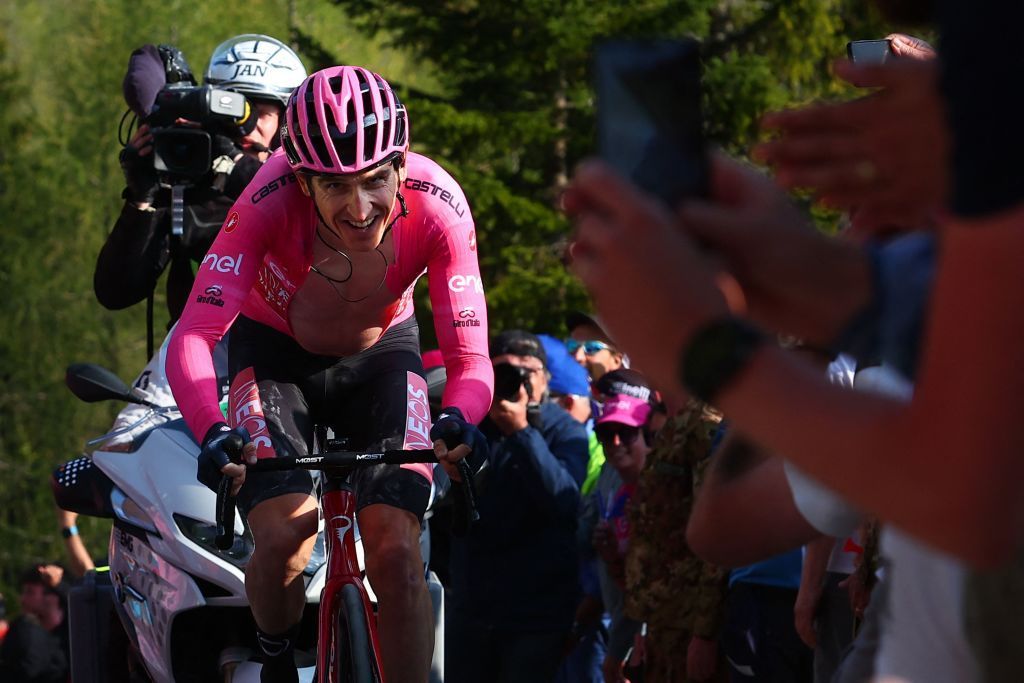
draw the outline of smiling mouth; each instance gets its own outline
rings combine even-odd
[[[343,220],[344,223],[351,228],[357,231],[366,231],[375,225],[378,219],[378,215],[374,214],[365,221],[361,222],[357,222],[349,220]]]

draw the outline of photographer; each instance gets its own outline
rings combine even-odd
[[[243,95],[237,102],[245,114],[234,120],[216,110],[216,98],[192,86],[194,79],[181,53],[171,46],[146,46],[133,53],[124,85],[126,101],[142,122],[119,155],[125,177],[124,206],[100,253],[94,276],[96,297],[106,309],[120,310],[152,296],[160,274],[170,265],[167,283],[167,304],[172,325],[181,314],[194,280],[191,262],[201,263],[233,204],[279,142],[278,130],[289,94],[307,75],[297,55],[282,42],[264,35],[246,34],[226,40],[213,51],[205,76],[205,85]],[[172,234],[171,185],[184,186],[182,234]],[[153,164],[162,147],[153,134],[164,136],[169,159]],[[149,312],[150,347],[152,351],[152,308]]]
[[[516,330],[501,333],[489,345],[495,373],[495,396],[488,415],[480,426],[491,447],[485,481],[481,481],[478,502],[480,519],[465,536],[453,538],[447,641],[459,649],[447,657],[446,681],[457,683],[497,680],[551,682],[560,663],[578,602],[578,561],[574,543],[580,484],[584,479],[588,454],[586,428],[555,403],[547,399],[549,379],[545,349],[536,335]]]

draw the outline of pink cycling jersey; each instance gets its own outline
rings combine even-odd
[[[167,374],[181,413],[197,438],[202,439],[212,425],[224,420],[218,404],[218,388],[212,360],[212,347],[223,337],[239,313],[294,337],[288,315],[291,300],[309,275],[318,218],[312,201],[302,192],[281,150],[269,159],[235,203],[212,247],[200,265],[190,298],[167,349]],[[492,399],[493,373],[488,354],[486,303],[476,255],[475,228],[467,201],[458,183],[434,161],[412,152],[407,155],[408,176],[401,189],[409,212],[393,224],[394,263],[388,266],[384,284],[399,300],[388,329],[413,315],[412,289],[420,276],[426,271],[436,331],[447,373],[443,404],[460,408],[468,421],[477,422],[485,415]]]

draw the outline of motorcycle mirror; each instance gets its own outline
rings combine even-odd
[[[119,377],[109,370],[101,366],[90,363],[77,363],[69,366],[66,371],[65,382],[67,386],[77,398],[86,402],[99,402],[109,400],[117,400],[135,403],[146,404],[148,403],[132,395],[129,388]]]

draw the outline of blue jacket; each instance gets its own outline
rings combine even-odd
[[[546,401],[541,407],[542,427],[529,427],[509,437],[502,436],[488,419],[480,425],[491,446],[485,480],[481,482],[478,504],[480,519],[465,537],[453,537],[450,567],[452,618],[469,620],[479,627],[516,632],[570,628],[579,597],[578,568],[575,535],[580,486],[585,475],[589,455],[586,429],[559,406]]]

